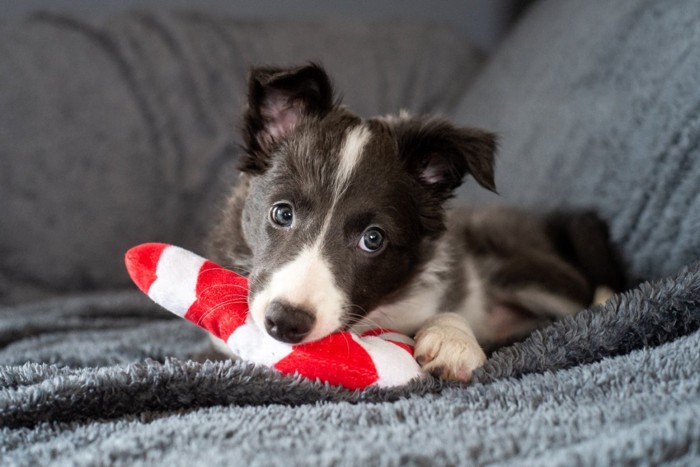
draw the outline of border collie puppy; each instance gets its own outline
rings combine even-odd
[[[250,73],[243,131],[245,150],[240,165],[241,175],[211,236],[208,251],[212,259],[250,277],[250,315],[255,324],[281,342],[298,343],[316,340],[341,329],[360,330],[385,326],[416,337],[415,357],[425,370],[444,378],[469,380],[473,371],[486,361],[485,348],[516,339],[556,318],[568,316],[591,304],[596,285],[619,286],[604,226],[593,214],[541,216],[503,208],[463,210],[447,213],[444,205],[467,175],[487,190],[494,190],[495,135],[484,130],[457,127],[442,119],[401,115],[363,120],[337,103],[326,71],[316,64],[291,68],[256,68]]]

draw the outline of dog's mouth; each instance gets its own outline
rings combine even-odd
[[[333,314],[324,314],[316,312],[310,306],[297,305],[292,302],[279,298],[269,300],[264,296],[259,300],[254,300],[250,310],[250,315],[252,320],[258,328],[276,340],[285,343],[297,345],[313,342],[324,338],[333,333],[350,329],[353,323],[340,319],[335,319]]]
[[[294,344],[307,343],[323,338],[347,324],[345,320],[344,305],[347,301],[345,291],[338,286],[335,278],[327,262],[317,247],[308,247],[300,250],[296,257],[270,272],[257,271],[256,279],[250,297],[250,313],[257,326],[279,341]]]

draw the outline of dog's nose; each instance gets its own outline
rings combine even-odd
[[[301,342],[306,335],[310,332],[315,322],[315,317],[305,309],[274,300],[267,308],[265,316],[265,327],[268,333],[277,340],[288,343],[296,343]]]

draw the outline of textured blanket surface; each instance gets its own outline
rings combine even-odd
[[[547,1],[536,3],[528,16],[519,24],[459,105],[454,117],[460,121],[492,129],[502,136],[496,181],[501,196],[497,198],[471,184],[461,195],[471,201],[502,202],[542,208],[595,208],[609,223],[614,241],[626,265],[631,282],[665,276],[700,258],[700,95],[700,53],[700,1],[679,0],[668,3],[644,0]]]
[[[192,325],[155,310],[136,293],[66,299],[1,311],[0,417],[3,461],[19,465],[41,465],[52,461],[71,464],[274,465],[413,465],[471,463],[562,465],[602,463],[678,461],[682,465],[700,456],[700,263],[665,280],[647,284],[534,334],[530,339],[495,353],[469,386],[446,384],[430,379],[399,390],[352,392],[273,373],[235,361],[197,363],[186,359],[205,349],[206,337]]]

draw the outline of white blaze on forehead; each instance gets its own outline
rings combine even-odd
[[[304,248],[296,258],[272,274],[265,288],[256,295],[251,305],[251,315],[253,319],[260,328],[264,330],[264,319],[266,310],[270,303],[277,300],[306,309],[315,315],[316,321],[311,333],[303,340],[306,342],[316,340],[336,331],[342,324],[343,310],[347,302],[345,295],[338,287],[328,264],[321,252],[321,242],[317,241],[312,247]]]
[[[185,251],[177,247],[169,246],[163,250],[156,268],[156,279],[148,290],[148,295],[157,303],[181,317],[184,317],[189,308],[197,300],[196,289],[200,270],[205,259]]]
[[[355,168],[358,166],[363,154],[365,146],[370,138],[371,134],[368,128],[363,125],[358,125],[350,130],[347,134],[340,152],[340,157],[338,169],[336,176],[336,185],[337,189],[342,190],[350,178]]]
[[[342,145],[339,156],[339,163],[334,182],[331,206],[325,214],[325,218],[322,226],[319,232],[317,243],[322,242],[331,226],[338,202],[346,190],[349,181],[353,173],[360,162],[366,145],[370,138],[371,132],[363,125],[358,125],[349,130]]]

